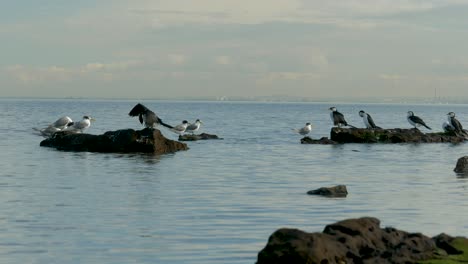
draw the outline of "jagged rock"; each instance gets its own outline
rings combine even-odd
[[[321,144],[326,145],[335,144],[339,144],[335,141],[331,140],[326,137],[323,137],[317,140],[309,137],[305,137],[301,139],[301,143],[304,144]]]
[[[417,129],[403,129],[399,128],[389,129],[375,129],[353,128],[344,128],[332,127],[330,134],[330,139],[339,143],[446,143],[459,143],[465,141],[464,137],[457,136],[453,134],[445,133],[424,133]]]
[[[318,189],[308,191],[307,194],[312,195],[319,195],[329,197],[346,197],[348,193],[345,185],[336,185],[338,186],[330,187],[322,187]]]
[[[168,139],[163,136],[159,130],[146,128],[138,131],[132,129],[128,129],[113,131],[109,131],[101,135],[81,134],[62,132],[57,132],[50,138],[43,140],[40,144],[40,146],[57,148],[58,150],[73,151],[105,152],[128,153],[138,152],[160,154],[171,153],[182,150],[188,150],[187,144]]]
[[[200,140],[219,139],[223,139],[221,138],[220,138],[216,135],[209,134],[205,133],[203,133],[198,135],[194,134],[189,134],[179,135],[178,141],[194,141]]]
[[[296,229],[283,228],[276,231],[271,235],[266,246],[258,255],[257,264],[286,264],[293,263],[297,264],[330,263],[414,263],[421,260],[431,259],[437,256],[438,249],[433,239],[418,233],[410,233],[392,228],[380,228],[380,222],[377,218],[366,217],[357,219],[349,219],[326,226],[322,233],[309,233]]]
[[[454,172],[462,174],[464,173],[468,173],[468,156],[464,156],[464,157],[459,158],[457,162],[456,166],[454,170]]]

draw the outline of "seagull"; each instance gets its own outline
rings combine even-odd
[[[181,135],[185,132],[187,127],[188,127],[189,124],[187,120],[183,120],[181,124],[175,126],[170,128],[171,131],[180,135]]]
[[[153,128],[159,124],[160,124],[170,129],[174,127],[171,126],[166,124],[152,111],[143,105],[139,103],[135,105],[129,113],[129,117],[130,116],[134,117],[138,115],[140,123],[145,125],[144,126],[147,128]]]
[[[448,122],[450,121],[445,121],[442,125],[442,127],[445,133],[454,132],[455,132],[455,128]]]
[[[73,122],[71,118],[67,116],[63,116],[57,120],[52,124],[50,125],[61,130],[62,129],[66,128],[69,124]]]
[[[423,120],[419,117],[414,115],[415,114],[411,111],[408,111],[407,116],[407,118],[408,122],[416,128],[419,126],[423,126],[430,130],[433,130],[428,126],[427,126]]]
[[[185,132],[191,132],[192,134],[196,131],[198,131],[200,127],[203,122],[199,119],[197,119],[194,124],[189,124],[186,128]]]
[[[75,133],[81,133],[90,127],[92,121],[95,121],[95,119],[89,116],[83,116],[83,119],[77,122],[73,122],[69,123],[67,127],[62,130],[63,131],[67,131]]]
[[[337,111],[336,107],[330,107],[329,110],[331,111],[330,116],[332,121],[335,126],[341,127],[342,125],[344,126],[348,126],[354,128],[356,128],[355,127],[347,123],[345,119],[344,120],[344,115]]]
[[[46,137],[50,137],[55,133],[61,131],[65,128],[71,123],[73,122],[71,118],[67,116],[64,116],[60,118],[53,123],[42,129],[36,128],[32,128],[35,130],[39,132],[42,136]]]
[[[299,129],[292,129],[294,132],[299,133],[299,134],[304,136],[310,133],[312,129],[312,127],[311,122],[310,124],[309,122],[305,124],[305,126]]]
[[[364,125],[365,123],[366,128],[370,129],[381,128],[377,126],[376,126],[371,116],[367,113],[362,110],[360,111],[359,112],[359,117],[360,115],[363,119]]]

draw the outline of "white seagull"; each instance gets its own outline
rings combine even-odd
[[[90,127],[92,121],[95,121],[95,119],[89,116],[83,116],[83,119],[77,122],[73,122],[69,124],[66,128],[63,129],[63,131],[68,131],[74,133],[81,133]]]
[[[200,127],[203,122],[199,119],[197,119],[194,124],[189,124],[186,128],[185,132],[189,132],[193,134],[194,132],[199,130]]]
[[[33,129],[39,132],[42,136],[46,137],[50,137],[55,133],[61,131],[73,122],[71,118],[67,116],[63,116],[55,121],[55,122],[42,129],[34,128]]]
[[[187,120],[183,120],[182,123],[171,128],[170,129],[171,131],[180,135],[182,135],[186,130],[186,129],[189,124]]]
[[[312,127],[311,122],[310,124],[309,122],[305,124],[305,126],[299,129],[291,129],[295,132],[299,134],[304,136],[310,133],[312,129]]]

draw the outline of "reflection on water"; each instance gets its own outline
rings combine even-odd
[[[456,235],[468,235],[466,221],[467,177],[452,172],[458,158],[467,154],[465,144],[389,144],[299,145],[300,138],[289,130],[308,121],[314,124],[312,138],[328,136],[330,122],[326,104],[302,104],[171,102],[148,101],[144,104],[154,110],[169,123],[180,123],[180,120],[201,118],[205,123],[201,131],[221,136],[224,140],[188,142],[190,150],[162,156],[143,154],[74,153],[39,147],[40,138],[28,127],[19,127],[15,120],[17,113],[31,126],[49,122],[65,114],[77,119],[87,113],[96,118],[88,133],[99,134],[110,130],[141,127],[137,121],[127,116],[135,101],[28,101],[0,100],[0,145],[3,150],[0,154],[0,231],[0,263],[254,263],[258,252],[265,245],[269,235],[280,227],[292,227],[310,231],[321,231],[326,224],[351,217],[372,216],[380,218],[383,225],[433,235],[443,232]],[[351,124],[362,124],[357,112],[362,109],[372,114],[377,123],[385,127],[407,127],[406,112],[410,105],[357,105],[347,104],[338,106]],[[441,123],[449,110],[455,111],[463,124],[463,117],[468,117],[468,106],[410,106],[431,125]],[[344,199],[331,199],[306,195],[308,190],[345,183],[350,194]],[[178,136],[161,127],[162,133],[173,140]]]

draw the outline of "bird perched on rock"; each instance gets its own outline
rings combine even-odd
[[[461,124],[455,117],[455,113],[453,112],[449,112],[447,115],[448,123],[453,127],[456,132],[460,132],[464,133],[464,132],[463,128]]]
[[[83,119],[77,122],[72,122],[67,125],[68,126],[61,131],[67,131],[75,133],[81,133],[91,126],[91,122],[95,121],[95,119],[89,116],[83,116]]]
[[[299,129],[292,129],[294,132],[299,133],[299,134],[304,136],[310,133],[312,129],[312,127],[311,122],[310,124],[309,122],[305,124],[305,126]]]
[[[330,116],[332,121],[334,125],[339,127],[344,126],[348,126],[354,128],[356,128],[355,127],[347,123],[344,117],[344,115],[337,111],[336,107],[330,107],[329,110],[331,111]]]
[[[203,122],[199,119],[198,119],[194,122],[196,123],[189,124],[186,128],[185,132],[188,132],[193,134],[196,130],[197,132],[201,126],[201,125]]]
[[[175,126],[170,128],[171,131],[180,135],[184,133],[189,124],[187,120],[183,120],[181,124]]]
[[[442,127],[445,133],[454,132],[455,132],[455,128],[448,122],[450,121],[445,121],[442,125]]]
[[[46,137],[50,137],[57,132],[61,131],[68,126],[73,122],[71,118],[67,116],[63,116],[55,121],[54,123],[50,124],[46,127],[41,129],[37,128],[32,128],[35,130],[39,132],[42,136]]]
[[[158,125],[160,124],[170,129],[174,127],[164,123],[155,113],[143,105],[139,103],[135,105],[129,113],[130,114],[128,115],[133,117],[138,116],[141,124],[145,124],[143,125],[148,128],[153,128]]]
[[[423,126],[428,129],[431,130],[431,128],[425,124],[425,123],[420,117],[413,115],[415,114],[411,111],[408,111],[407,114],[407,118],[408,122],[416,128],[419,126]]]
[[[370,129],[381,128],[377,126],[376,126],[371,116],[367,113],[362,110],[360,111],[359,112],[359,116],[361,116],[366,127],[366,128]]]

